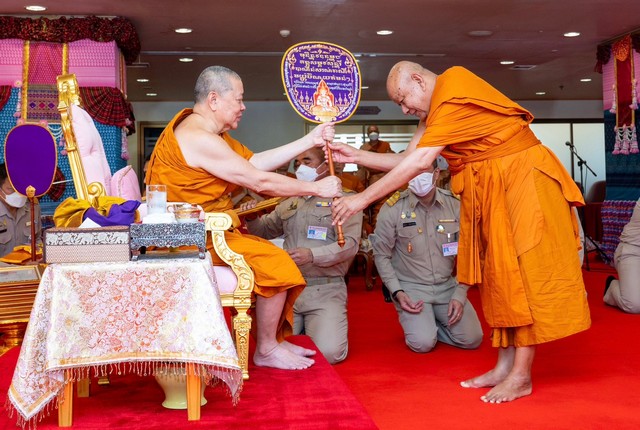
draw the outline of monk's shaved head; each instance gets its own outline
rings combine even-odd
[[[402,61],[395,64],[390,71],[387,80],[387,89],[389,96],[393,98],[393,95],[397,93],[400,87],[402,87],[408,83],[411,79],[411,75],[415,73],[420,74],[425,73],[431,73],[419,64],[408,61]]]
[[[205,100],[208,94],[213,91],[221,95],[232,89],[232,82],[234,79],[241,80],[240,76],[235,72],[223,66],[210,66],[201,73],[196,83],[194,92],[195,102],[198,103]]]
[[[431,99],[437,76],[433,73],[419,64],[408,61],[401,61],[394,65],[389,73],[387,81],[387,91],[391,100],[400,105],[406,115],[412,115],[424,120],[429,112]]]

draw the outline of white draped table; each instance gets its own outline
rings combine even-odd
[[[140,374],[186,366],[188,374],[204,377],[205,383],[219,379],[226,384],[234,402],[238,399],[242,383],[242,373],[235,348],[225,320],[210,259],[207,253],[207,259],[187,258],[144,260],[135,262],[109,263],[51,264],[45,270],[37,294],[8,395],[12,408],[18,412],[18,424],[23,426],[55,404],[54,399],[63,392],[71,393],[68,382],[87,377],[91,368],[99,375],[103,372],[135,372]]]

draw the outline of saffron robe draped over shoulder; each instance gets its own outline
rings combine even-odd
[[[165,129],[157,141],[150,159],[145,180],[145,184],[163,184],[167,186],[167,201],[184,202],[200,205],[206,212],[222,212],[234,208],[229,194],[239,186],[216,177],[204,169],[191,167],[187,164],[174,133],[177,126],[192,113],[192,109],[184,109],[175,116]],[[286,290],[287,296],[278,331],[278,339],[282,340],[287,336],[292,334],[293,312],[293,304],[304,288],[305,282],[296,265],[286,252],[264,239],[234,230],[225,232],[225,238],[230,249],[242,255],[254,272],[255,278],[254,293],[264,297],[269,297]],[[248,161],[254,153],[225,132],[221,136],[233,151]],[[213,249],[210,237],[207,237],[207,246],[212,256],[214,264],[224,265]]]
[[[453,67],[437,77],[424,133],[417,147],[445,146],[441,154],[447,159],[452,176],[451,189],[462,197],[457,277],[460,283],[479,286],[484,314],[493,331],[493,346],[524,346],[537,344],[564,337],[586,329],[590,326],[590,317],[578,254],[580,245],[578,225],[570,207],[584,204],[581,193],[556,156],[538,140],[529,127],[533,116],[480,78],[462,67]]]

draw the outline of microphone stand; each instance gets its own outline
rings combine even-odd
[[[591,244],[599,254],[603,261],[607,262],[610,260],[598,245],[586,232],[586,206],[581,208],[582,210],[582,218],[581,222],[583,230],[583,248],[584,250],[586,270],[590,272],[587,244],[587,238]],[[587,189],[586,182],[588,172],[591,172],[597,178],[597,174],[588,166],[588,164],[577,152],[574,145],[570,142],[565,143],[569,148],[572,155],[578,159],[577,163],[580,170],[580,182],[585,193]],[[586,173],[583,167],[586,167],[587,171]]]

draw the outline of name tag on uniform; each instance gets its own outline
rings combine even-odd
[[[313,226],[309,226],[308,229],[307,238],[309,239],[320,240],[326,240],[327,238],[327,231],[328,231],[327,227]]]
[[[445,243],[442,245],[443,255],[446,256],[453,256],[457,255],[458,251],[458,242],[448,242],[450,243]]]

